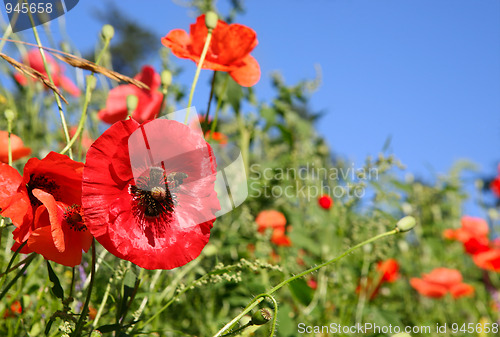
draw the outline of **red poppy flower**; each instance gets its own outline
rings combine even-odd
[[[32,150],[28,147],[25,147],[22,140],[17,136],[11,133],[11,138],[12,160],[14,161],[30,154]],[[8,163],[8,131],[0,131],[0,162]]]
[[[103,246],[113,254],[148,269],[172,269],[183,265],[196,258],[208,241],[215,217],[215,212],[221,208],[214,189],[216,172],[215,158],[210,147],[201,134],[192,131],[188,126],[172,120],[158,119],[141,125],[132,119],[114,124],[96,140],[88,152],[83,177],[83,195],[82,200],[85,224],[90,231]]]
[[[473,260],[476,265],[481,268],[487,270],[495,271],[496,272],[500,271],[500,249],[492,249],[485,252],[480,253],[473,256]]]
[[[455,230],[451,229],[446,229],[443,233],[443,235],[446,239],[455,240],[462,242],[467,253],[471,254],[475,254],[489,249],[489,241],[488,237],[489,229],[487,222],[483,219],[474,217],[464,216],[461,221],[462,227]]]
[[[318,199],[318,203],[322,208],[327,210],[331,208],[333,205],[333,201],[331,197],[327,195],[323,195]]]
[[[454,298],[470,295],[474,293],[474,288],[462,282],[463,279],[461,274],[457,269],[440,268],[436,268],[428,274],[424,274],[422,278],[411,278],[410,283],[412,287],[418,291],[421,295],[429,297],[438,298],[443,297],[446,293],[450,292]]]
[[[287,222],[285,216],[281,212],[274,210],[265,210],[260,212],[257,216],[256,220],[255,220],[258,226],[258,231],[262,233],[268,228],[280,228],[285,226]]]
[[[314,278],[310,278],[307,282],[307,284],[311,289],[316,290],[318,285],[316,280]]]
[[[290,238],[285,234],[285,229],[284,227],[274,228],[271,238],[271,242],[279,246],[283,246],[288,247],[292,245]]]
[[[81,179],[83,167],[83,163],[75,162],[68,157],[51,151],[46,157],[41,160],[32,157],[26,164],[22,176],[13,168],[5,164],[0,164],[0,214],[5,217],[9,217],[17,228],[13,233],[16,241],[20,243],[25,242],[33,230],[33,221],[37,208],[42,205],[41,201],[32,193],[37,190],[41,190],[50,194],[58,201],[60,201],[67,205],[80,204],[81,198]]]
[[[5,309],[3,316],[4,319],[14,317],[21,314],[22,312],[22,306],[20,302],[21,301],[16,300],[11,304],[10,308]]]
[[[212,34],[212,39],[205,59],[203,63],[203,68],[208,69],[227,72],[236,82],[242,86],[249,87],[254,85],[260,80],[260,68],[258,62],[249,54],[258,44],[255,31],[248,27],[238,24],[228,24],[218,19],[218,23]],[[171,49],[174,55],[180,58],[191,59],[198,64],[203,49],[208,31],[205,24],[205,15],[202,15],[197,18],[196,23],[191,25],[189,34],[185,31],[180,29],[176,29],[169,32],[162,40],[163,45]]]
[[[34,189],[33,194],[42,204],[36,210],[33,229],[27,240],[27,250],[23,253],[35,252],[43,256],[44,258],[66,266],[73,267],[81,263],[82,250],[87,252],[90,247],[92,241],[92,237],[83,222],[80,212],[80,205],[75,204],[70,206],[61,202],[57,202],[52,195],[39,189]],[[18,244],[12,249],[16,250]]]
[[[226,135],[222,133],[215,131],[212,135],[211,131],[207,131],[205,134],[205,138],[209,141],[213,141],[221,145],[226,145],[228,141],[228,139]]]
[[[107,99],[105,108],[99,111],[98,116],[102,121],[111,124],[126,119],[128,115],[127,104],[127,97],[132,94],[138,98],[138,102],[137,107],[131,117],[140,123],[145,121],[154,119],[160,111],[163,98],[163,94],[158,91],[161,83],[160,75],[156,73],[154,69],[150,66],[144,66],[139,74],[133,77],[147,85],[150,89],[141,89],[131,84],[120,85],[110,90]]]
[[[382,275],[381,282],[393,282],[399,278],[399,266],[398,262],[394,259],[387,259],[387,260],[379,262],[377,265],[377,269]]]
[[[466,252],[472,255],[473,255],[484,252],[490,250],[490,243],[488,238],[486,237],[472,237],[463,243]]]
[[[66,91],[70,94],[77,97],[82,93],[77,86],[68,78],[64,74],[64,68],[57,63],[54,59],[49,53],[45,52],[45,57],[49,68],[51,73],[51,77],[53,81],[56,86],[61,88]],[[28,53],[24,59],[23,62],[32,68],[43,74],[47,76],[42,58],[39,49],[31,49]],[[20,73],[16,73],[14,76],[18,83],[24,86],[28,84],[28,78],[24,75]]]

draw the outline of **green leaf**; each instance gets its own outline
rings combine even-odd
[[[100,331],[102,333],[106,333],[115,331],[120,328],[120,324],[116,323],[117,324],[109,324],[103,325],[97,328],[96,330]]]
[[[302,305],[306,306],[310,304],[313,298],[313,289],[312,289],[308,286],[306,281],[302,278],[300,278],[291,282],[289,285],[291,292],[295,299],[299,301]]]
[[[48,260],[46,261],[47,265],[49,277],[50,280],[54,285],[51,289],[53,293],[57,298],[64,299],[64,292],[57,276],[54,272]]]

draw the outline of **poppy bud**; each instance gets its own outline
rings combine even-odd
[[[171,85],[172,81],[172,74],[170,71],[166,70],[163,70],[161,74],[161,82],[164,87],[168,87]]]
[[[15,116],[14,112],[12,110],[8,109],[4,112],[6,119],[10,122],[12,122],[14,120]]]
[[[205,15],[205,24],[207,28],[207,29],[211,30],[216,28],[218,21],[218,16],[215,12],[211,11],[208,11]]]
[[[131,113],[135,111],[137,107],[138,103],[138,97],[134,95],[128,95],[126,99],[127,109],[129,113]]]
[[[399,220],[396,225],[396,230],[397,228],[398,232],[405,232],[410,230],[414,228],[416,224],[416,221],[414,217],[410,216],[406,216]]]
[[[113,26],[109,24],[105,24],[102,28],[101,32],[101,36],[102,36],[104,40],[111,40],[113,37],[115,32]]]
[[[269,309],[264,308],[255,312],[252,316],[252,318],[251,323],[254,325],[261,325],[265,324],[271,320],[272,318],[272,316],[269,310]]]

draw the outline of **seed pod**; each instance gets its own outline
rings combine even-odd
[[[205,22],[207,29],[212,30],[213,28],[214,30],[217,25],[218,21],[218,16],[215,12],[211,11],[208,11],[205,15]]]
[[[251,323],[254,325],[261,325],[265,324],[271,320],[272,316],[270,310],[266,308],[263,308],[253,313]]]
[[[396,225],[396,230],[397,228],[399,232],[405,232],[410,230],[414,228],[416,224],[416,220],[414,217],[410,216],[406,216],[398,221]]]
[[[111,40],[113,37],[115,33],[114,28],[113,26],[109,24],[106,24],[102,27],[101,34],[104,40]]]

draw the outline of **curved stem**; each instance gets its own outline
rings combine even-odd
[[[208,50],[212,36],[212,30],[210,29],[209,28],[208,32],[204,47],[202,51],[193,82],[192,83],[191,89],[188,102],[188,112],[186,113],[185,122],[186,125],[189,119],[189,109],[191,106],[195,88],[199,77],[200,72]]]
[[[361,247],[365,245],[385,237],[398,233],[398,229],[393,229],[393,230],[383,233],[362,242],[354,246],[347,250],[342,254],[315,267],[313,267],[305,271],[287,279],[283,281],[274,287],[270,289],[267,293],[259,295],[253,299],[250,303],[244,310],[244,311],[237,316],[216,333],[215,337],[220,337],[223,333],[229,329],[242,318],[245,314],[249,312],[259,304],[266,297],[271,297],[270,295],[291,282],[306,275],[316,271],[331,264],[338,261],[352,252]]]
[[[84,304],[78,321],[72,334],[73,337],[77,337],[81,336],[81,332],[88,313],[88,309],[92,292],[94,282],[95,270],[96,260],[95,241],[96,240],[92,239],[92,254],[91,271],[91,275],[89,287],[88,287],[86,299]]]

